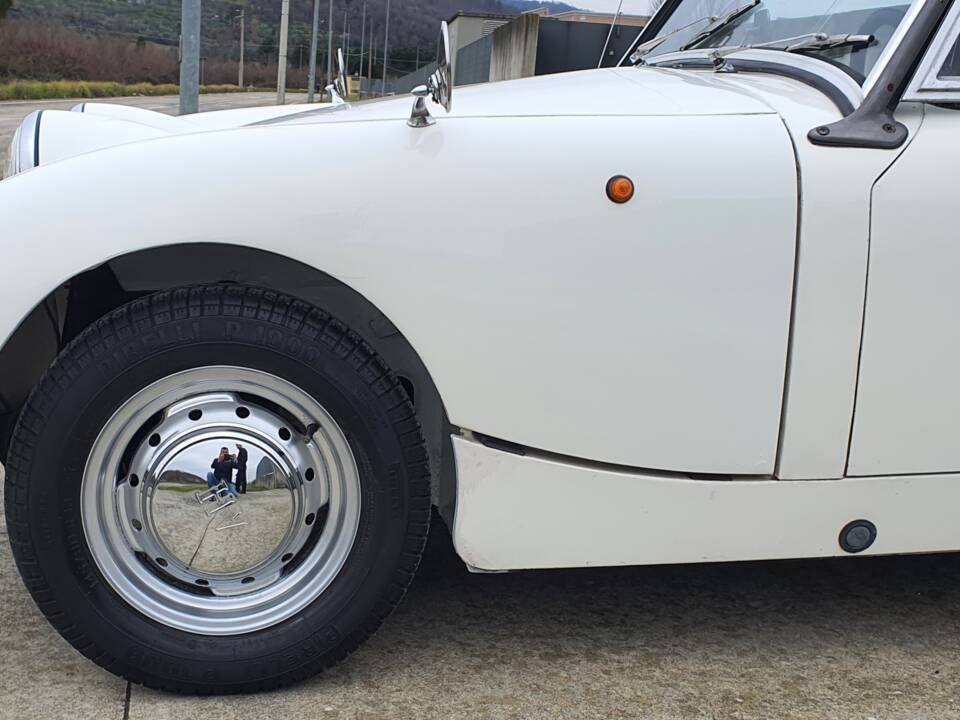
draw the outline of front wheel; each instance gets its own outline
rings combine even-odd
[[[214,286],[162,292],[126,305],[87,329],[61,353],[28,401],[15,430],[7,461],[6,513],[15,559],[29,591],[54,627],[80,651],[107,669],[149,686],[185,692],[243,692],[277,687],[310,675],[344,657],[370,635],[401,598],[416,569],[428,530],[430,494],[426,451],[414,410],[401,384],[375,352],[345,326],[318,309],[283,296],[236,286]]]

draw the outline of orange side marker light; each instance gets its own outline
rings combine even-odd
[[[615,203],[622,204],[630,200],[634,194],[634,184],[629,178],[623,175],[617,175],[609,179],[606,185],[606,192],[609,199]]]

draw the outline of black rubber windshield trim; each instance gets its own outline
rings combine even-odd
[[[43,115],[43,110],[37,112],[38,113],[34,131],[33,166],[35,168],[40,166],[40,128]]]
[[[815,73],[779,63],[762,60],[746,59],[739,59],[733,56],[726,59],[739,72],[752,72],[772,74],[787,77],[801,82],[821,92],[830,99],[844,117],[854,112],[854,105],[842,90],[825,78]],[[707,58],[698,57],[687,59],[680,59],[660,64],[654,61],[647,64],[654,67],[712,69],[714,64]]]

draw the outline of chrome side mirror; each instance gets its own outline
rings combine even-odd
[[[415,98],[414,105],[407,123],[410,127],[421,128],[433,125],[436,121],[430,114],[425,103],[425,98],[430,94],[430,90],[427,85],[421,85],[414,88],[412,92]]]
[[[438,67],[428,80],[428,85],[434,102],[443,106],[447,113],[451,112],[452,104],[453,72],[453,57],[451,53],[448,24],[444,20],[441,24],[440,35],[438,39]]]
[[[410,117],[407,122],[410,127],[421,128],[434,124],[435,120],[430,115],[425,102],[425,97],[430,96],[434,103],[442,106],[448,114],[452,107],[453,70],[453,59],[450,46],[448,22],[442,21],[438,42],[437,59],[437,68],[428,78],[426,84],[416,87],[412,92],[415,98]]]
[[[336,75],[331,84],[325,88],[330,95],[332,104],[337,105],[344,104],[347,96],[347,87],[346,83],[344,58],[342,48],[338,48],[336,59]]]

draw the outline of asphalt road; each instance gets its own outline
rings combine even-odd
[[[54,632],[38,612],[18,578],[5,539],[0,544],[0,718],[56,718],[112,720],[255,718],[544,718],[810,718],[942,720],[960,717],[960,556],[831,560],[470,575],[453,553],[445,526],[436,520],[422,566],[405,601],[376,636],[340,666],[296,687],[261,695],[206,698],[172,696],[129,685],[85,660]]]
[[[32,101],[14,101],[0,102],[0,169],[5,162],[9,143],[16,129],[25,117],[36,109],[47,109],[68,110],[84,100],[71,99],[66,100]],[[268,105],[275,104],[276,96],[270,93],[203,94],[200,99],[200,111],[208,111]],[[133,97],[93,100],[88,102],[105,102],[129,105],[162,112],[173,115],[177,114],[179,103],[179,96],[161,96],[159,97]],[[287,94],[287,104],[306,102],[305,94]]]

